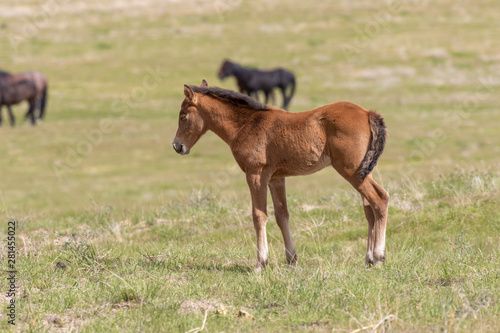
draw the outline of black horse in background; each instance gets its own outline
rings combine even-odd
[[[283,97],[283,109],[287,110],[295,91],[296,81],[293,73],[282,68],[278,68],[273,70],[263,70],[252,68],[244,67],[228,60],[224,60],[218,72],[218,77],[222,80],[229,76],[235,76],[236,78],[240,93],[246,94],[258,100],[258,92],[263,90],[265,97],[265,103],[267,104],[270,96],[274,105],[274,88],[278,88],[281,90]],[[288,86],[291,86],[290,94],[286,94]]]

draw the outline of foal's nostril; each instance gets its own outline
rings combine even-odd
[[[180,153],[182,150],[182,144],[181,144],[174,142],[172,144],[174,150],[178,153]]]

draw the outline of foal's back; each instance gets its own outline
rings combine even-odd
[[[354,134],[354,132],[369,132],[368,110],[354,103],[350,102],[340,101],[323,106],[312,110],[295,113],[288,112],[277,108],[271,107],[271,111],[264,111],[255,113],[249,120],[249,124],[253,131],[259,132],[266,131],[266,136],[275,137],[278,142],[280,137],[292,140],[294,139],[303,139],[307,136],[334,136],[342,134]]]
[[[231,148],[236,159],[239,163],[247,161],[255,167],[259,165],[271,166],[276,171],[272,174],[276,177],[282,177],[308,174],[318,171],[326,166],[333,165],[339,156],[348,156],[347,162],[357,169],[365,154],[370,141],[370,131],[368,115],[368,110],[356,104],[349,102],[336,102],[313,110],[296,113],[292,113],[276,108],[266,111],[255,112],[252,116],[248,118],[248,123],[240,131],[239,138]]]

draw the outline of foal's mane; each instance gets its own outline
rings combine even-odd
[[[229,90],[224,89],[217,87],[209,87],[189,86],[194,92],[222,99],[236,105],[246,107],[256,111],[266,111],[270,110],[270,107],[255,100],[248,96]]]

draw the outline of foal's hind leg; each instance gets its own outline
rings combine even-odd
[[[367,251],[365,259],[365,265],[372,265],[385,262],[385,238],[387,218],[389,195],[383,188],[374,181],[370,174],[358,185],[355,187],[363,197],[363,202],[365,214],[369,224],[368,233]]]
[[[279,227],[281,231],[284,241],[286,252],[286,258],[289,265],[295,265],[297,261],[297,255],[293,244],[289,227],[289,214],[287,206],[286,195],[285,178],[275,179],[270,181],[269,186],[273,202],[276,220]]]
[[[366,218],[368,222],[368,232],[367,249],[367,253],[365,259],[365,264],[368,265],[373,262],[373,253],[374,231],[375,217],[373,211],[368,201],[362,195],[364,213]]]
[[[385,190],[373,180],[371,174],[367,175],[363,181],[359,181],[356,170],[348,170],[344,169],[341,163],[332,163],[332,165],[361,195],[363,199],[363,205],[364,211],[368,224],[368,233],[367,250],[365,258],[365,264],[369,266],[385,262],[385,235],[387,219],[387,215],[389,196]]]

